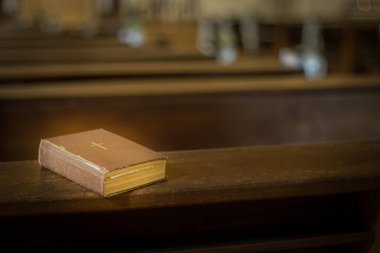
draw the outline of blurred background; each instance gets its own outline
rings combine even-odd
[[[380,140],[380,0],[337,0],[333,1],[289,0],[84,0],[1,0],[0,48],[0,161],[37,159],[39,139],[97,128],[104,128],[159,151],[226,147],[255,145]]]

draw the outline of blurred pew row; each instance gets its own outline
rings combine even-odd
[[[55,1],[43,4],[45,13],[40,13],[32,0],[28,13],[19,10],[3,17],[6,22],[1,25],[0,42],[0,70],[1,136],[4,141],[1,145],[1,160],[34,159],[39,138],[99,127],[108,128],[147,144],[158,150],[170,150],[245,145],[354,140],[378,138],[379,90],[380,49],[378,23],[376,19],[358,19],[362,6],[356,6],[344,17],[320,16],[321,20],[293,18],[283,21],[270,19],[257,15],[245,24],[232,9],[225,16],[205,11],[198,15],[199,8],[194,6],[186,10],[194,14],[192,19],[178,19],[165,20],[159,15],[141,11],[142,5],[128,1],[113,2],[113,10],[108,13],[95,13],[104,21],[95,34],[88,36],[63,29],[58,33],[41,32],[40,22],[52,22],[38,18],[52,12],[60,13]],[[325,58],[327,65],[327,76],[314,76],[312,81],[305,80],[305,68],[285,66],[281,60],[282,49],[288,49],[296,54],[309,50],[319,59]],[[137,48],[127,44],[117,36],[121,25],[120,16],[127,19],[133,18],[144,30],[144,43]],[[233,45],[237,58],[230,62],[219,62],[217,54],[207,55],[199,47],[210,42],[216,50]],[[181,9],[181,3],[169,10],[158,1],[153,1],[159,13],[175,12]],[[76,5],[66,3],[59,8],[73,15]],[[34,12],[29,25],[22,27],[19,20]],[[82,4],[77,9],[84,8],[90,16],[96,9]],[[252,51],[247,48],[245,39],[256,44]],[[26,127],[22,122],[26,119],[33,122],[33,127]],[[273,7],[286,9],[285,4],[275,3]],[[190,5],[190,1],[183,1],[183,5]],[[184,122],[188,122],[186,126],[178,127]],[[244,11],[243,19],[249,15]],[[209,2],[207,8],[214,6]],[[293,5],[301,9],[302,5]]]
[[[129,63],[124,70],[129,73],[129,65],[137,64],[139,69],[141,63],[154,61],[159,65],[164,62],[173,62],[172,73],[176,72],[176,63],[191,60],[201,61],[216,66],[218,55],[204,55],[199,50],[199,44],[198,23],[183,25],[146,25],[146,39],[144,45],[138,48],[132,48],[118,40],[116,35],[97,36],[93,38],[85,38],[68,34],[54,35],[47,35],[39,31],[7,32],[0,35],[0,64],[1,78],[17,79],[19,74],[25,76],[41,72],[46,73],[45,69],[55,67],[59,69],[65,64],[104,63],[105,68],[112,68],[115,63]],[[348,73],[377,74],[380,69],[380,46],[378,26],[377,22],[355,23],[343,24],[319,24],[321,43],[317,53],[326,60],[327,73]],[[251,65],[253,69],[258,68],[263,58],[272,58],[273,69],[278,71],[281,61],[281,50],[289,48],[300,54],[306,46],[303,37],[307,32],[301,24],[260,24],[257,36],[258,43],[254,53],[245,48],[241,36],[240,26],[236,23],[234,31],[235,35],[234,49],[237,56],[232,61],[225,65],[241,64],[241,58],[248,69]],[[285,64],[282,69],[301,72],[302,68],[289,66]],[[218,42],[214,40],[213,45],[221,50]],[[197,66],[193,62],[189,62],[196,70]],[[14,78],[10,73],[15,71]]]
[[[1,140],[1,160],[35,159],[40,138],[101,127],[114,131],[158,150],[173,150],[247,145],[366,140],[379,138],[380,101],[379,92],[380,77],[378,73],[379,50],[373,50],[370,57],[363,57],[368,51],[379,46],[379,42],[361,34],[367,31],[373,32],[374,24],[340,25],[328,25],[324,34],[332,36],[325,45],[329,64],[329,73],[327,77],[311,81],[306,80],[301,70],[284,67],[278,60],[278,50],[293,45],[302,37],[302,25],[262,25],[261,32],[260,53],[248,56],[241,47],[239,57],[233,64],[221,65],[213,57],[203,55],[196,49],[197,24],[159,26],[151,25],[150,31],[157,31],[141,48],[131,48],[119,42],[115,36],[96,36],[90,39],[66,34],[50,35],[30,30],[10,32],[0,40],[0,88]]]

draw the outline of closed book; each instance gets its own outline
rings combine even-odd
[[[103,129],[94,130],[49,138],[41,140],[39,151],[39,161],[40,165],[53,171],[103,196],[109,196],[130,190],[165,179],[166,157],[150,149]]]

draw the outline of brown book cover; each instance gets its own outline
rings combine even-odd
[[[39,151],[39,161],[40,165],[53,171],[103,196],[109,196],[126,191],[165,179],[166,157],[154,151],[120,136],[103,129],[97,129],[88,131],[55,137],[41,140]]]

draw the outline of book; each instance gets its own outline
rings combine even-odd
[[[103,196],[110,196],[166,179],[165,172],[167,158],[160,154],[148,148],[115,134],[103,129],[96,129],[88,131],[49,138],[41,140],[39,150],[39,162],[41,166],[49,169]]]

